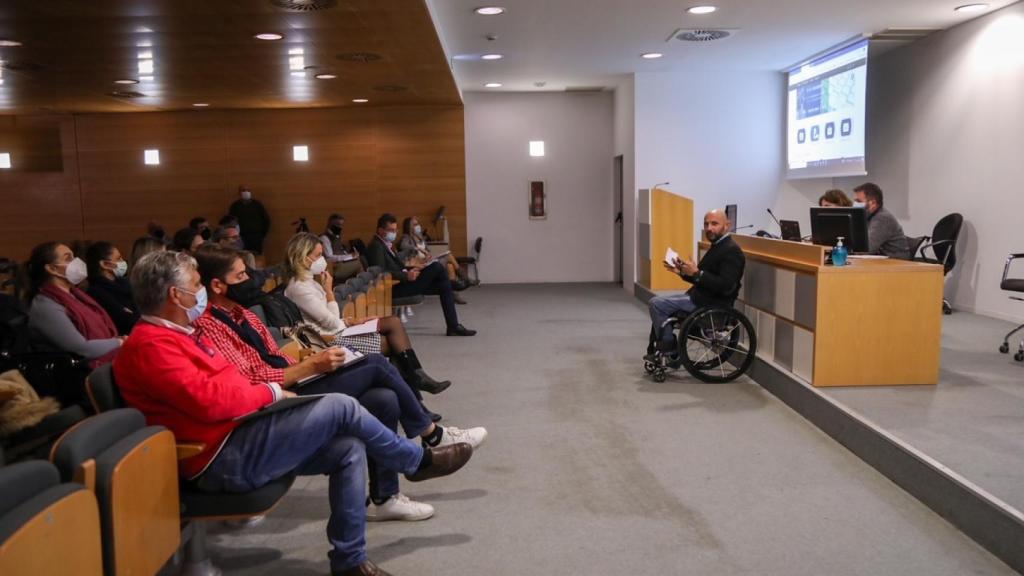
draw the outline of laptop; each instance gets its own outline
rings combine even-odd
[[[802,238],[800,231],[800,226],[798,221],[786,220],[782,220],[779,222],[781,230],[781,236],[783,240],[786,240],[800,242]]]

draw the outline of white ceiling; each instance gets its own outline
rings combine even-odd
[[[427,0],[461,91],[485,91],[486,82],[502,82],[502,91],[558,91],[573,87],[614,87],[626,73],[695,71],[710,68],[780,70],[858,34],[879,32],[891,28],[945,29],[985,14],[954,13],[954,8],[973,0],[586,0]],[[739,29],[731,38],[706,44],[666,41],[677,28],[712,28]],[[709,15],[699,16],[686,13],[685,8],[698,4],[715,4],[719,10]],[[505,15],[478,16],[473,9],[485,4],[506,7]],[[477,58],[484,53],[501,53],[506,57],[498,61],[482,61]],[[645,52],[664,52],[663,59],[647,61],[638,57]],[[989,0],[991,11],[1012,4],[1014,0]],[[535,82],[546,82],[544,88],[535,87]]]

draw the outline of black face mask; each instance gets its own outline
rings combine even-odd
[[[343,230],[343,226],[331,225],[329,228],[332,234],[336,236],[340,236]]]
[[[210,229],[209,228],[205,228],[201,230],[200,234],[204,241],[207,241],[211,239],[212,233]]]
[[[262,294],[262,287],[258,285],[254,278],[250,278],[242,282],[228,285],[226,294],[229,299],[247,308],[255,305],[259,303],[259,299]]]

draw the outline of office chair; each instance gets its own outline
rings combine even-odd
[[[1006,260],[1000,286],[1002,290],[1020,293],[1024,293],[1024,278],[1009,278],[1008,276],[1012,262],[1016,259],[1024,258],[1024,253],[1016,253],[1008,256]],[[1002,343],[999,349],[1000,353],[1009,353],[1009,338],[1014,334],[1024,328],[1024,324],[1021,324],[1006,334]],[[1013,358],[1017,361],[1024,362],[1024,340],[1022,340]],[[1017,296],[1009,296],[1014,300],[1024,301],[1024,298]]]
[[[456,260],[460,267],[465,267],[467,276],[468,278],[469,267],[473,266],[474,278],[476,284],[479,284],[478,263],[480,256],[482,245],[482,237],[477,237],[473,244],[474,252],[474,256],[457,257]]]
[[[943,265],[944,278],[955,266],[957,261],[956,252],[957,243],[963,223],[963,216],[957,212],[945,216],[936,223],[931,236],[922,237],[922,242],[915,251],[911,252],[912,259],[916,261]],[[943,314],[951,314],[952,308],[948,300],[943,299]],[[932,252],[932,257],[927,256],[925,251],[930,248]]]

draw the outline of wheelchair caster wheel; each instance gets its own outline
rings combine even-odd
[[[1014,356],[1015,361],[1022,362],[1024,362],[1024,351],[1018,351]]]
[[[644,370],[647,375],[649,375],[654,374],[657,368],[658,367],[654,364],[650,362],[645,362],[644,365]]]
[[[666,380],[666,375],[664,371],[658,371],[654,372],[653,376],[653,380],[658,383],[662,383]]]
[[[1008,343],[1004,343],[1000,345],[999,350],[1000,353],[1004,353],[1005,354],[1009,352],[1009,347]]]

